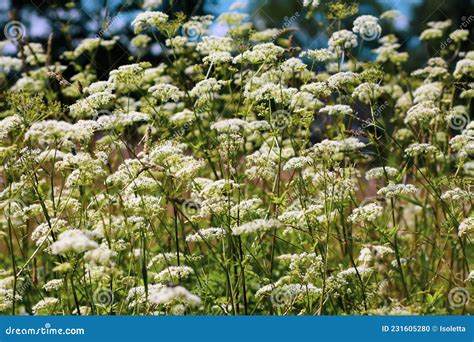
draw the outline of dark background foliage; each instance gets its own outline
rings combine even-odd
[[[51,32],[54,57],[58,58],[65,51],[73,49],[82,38],[100,36],[106,39],[116,35],[120,36],[120,42],[111,53],[117,58],[110,62],[100,57],[106,54],[99,54],[95,63],[99,75],[107,73],[111,68],[126,63],[131,52],[129,42],[133,34],[130,23],[141,8],[144,0],[75,0],[71,1],[51,0],[1,0],[0,5],[0,24],[2,28],[9,20],[19,20],[27,27],[27,34],[25,39],[46,44]],[[401,50],[410,52],[411,57],[407,66],[408,71],[418,67],[431,56],[436,56],[442,47],[443,42],[429,46],[420,43],[417,37],[426,27],[428,21],[452,19],[454,29],[467,22],[467,27],[462,27],[473,31],[474,23],[474,0],[360,0],[359,5],[359,14],[370,14],[379,15],[386,10],[391,9],[401,10],[405,18],[401,24],[390,27],[384,26],[384,32],[395,32],[402,45]],[[247,7],[243,10],[249,14],[257,29],[286,27],[289,22],[295,30],[288,33],[294,36],[294,44],[306,48],[317,48],[326,47],[327,37],[324,32],[328,25],[317,11],[312,18],[306,18],[306,10],[302,8],[302,0],[247,0]],[[184,12],[188,17],[193,15],[212,14],[216,16],[227,10],[233,1],[229,0],[164,0],[160,10],[167,13],[172,17],[178,12]],[[161,58],[159,50],[150,49],[143,55],[143,59],[152,60]],[[376,42],[371,42],[358,52],[371,59],[370,49],[376,46]],[[321,1],[321,10],[336,1]],[[346,19],[348,28],[355,16]],[[345,0],[340,2],[352,3],[354,0]]]

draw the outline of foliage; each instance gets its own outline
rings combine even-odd
[[[389,33],[380,38],[380,20],[372,16],[353,17],[354,5],[343,9],[341,3],[330,7],[328,48],[298,51],[284,30],[256,30],[241,12],[226,12],[216,19],[230,27],[225,37],[208,35],[212,16],[186,17],[155,11],[141,11],[132,22],[136,45],[147,47],[153,42],[160,43],[164,62],[144,61],[139,53],[131,57],[134,62],[113,69],[102,78],[92,64],[97,53],[109,54],[117,39],[86,38],[56,61],[51,58],[51,48],[20,39],[14,41],[19,55],[1,57],[3,83],[9,87],[1,112],[0,133],[2,236],[5,242],[0,257],[0,309],[6,314],[276,314],[280,315],[353,314],[467,314],[472,307],[468,300],[474,278],[472,269],[474,220],[472,213],[474,162],[474,125],[470,118],[474,88],[474,53],[461,48],[469,33],[450,30],[451,22],[430,22],[421,36],[425,44],[450,37],[451,43],[441,56],[428,59],[425,66],[409,74],[403,67],[410,54],[398,51],[397,38]],[[378,41],[373,62],[356,55],[357,48],[368,41]],[[353,26],[344,29],[339,18],[352,15]],[[318,10],[319,1],[304,1],[310,12]],[[394,12],[381,14],[381,18],[393,18]],[[73,69],[73,76],[65,76],[64,71]]]

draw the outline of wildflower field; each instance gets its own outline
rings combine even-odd
[[[411,56],[393,34],[380,25],[396,20],[398,13],[392,9],[377,17],[360,13],[353,1],[304,1],[298,15],[324,28],[325,47],[310,49],[298,47],[292,36],[297,27],[257,29],[237,5],[218,17],[168,14],[153,7],[162,1],[148,1],[132,21],[134,54],[125,63],[99,75],[94,64],[98,56],[117,57],[109,53],[121,38],[87,37],[55,59],[52,41],[43,46],[27,36],[22,22],[12,20],[6,25],[0,51],[10,44],[17,53],[0,55],[0,239],[0,314],[8,315],[417,315],[473,313],[474,256],[473,239],[474,124],[472,120],[474,89],[474,52],[468,25],[456,26],[452,20],[427,22],[426,30],[419,33],[420,45],[444,47],[413,72],[404,67]],[[143,59],[140,50],[159,43],[160,59]],[[227,26],[226,34],[215,34],[210,27],[217,22]],[[370,45],[369,55],[359,53]]]

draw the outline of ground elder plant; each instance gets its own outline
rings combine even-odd
[[[395,35],[381,30],[381,23],[397,15],[392,11],[376,16],[358,16],[356,7],[339,4],[324,7],[317,1],[305,1],[303,11],[323,13],[328,21],[327,46],[311,50],[299,49],[289,36],[292,30],[256,30],[244,14],[236,12],[189,18],[146,9],[133,19],[131,43],[138,48],[127,63],[99,77],[91,60],[98,51],[107,51],[120,39],[86,38],[56,61],[50,58],[51,45],[46,47],[23,39],[13,40],[19,54],[0,56],[3,93],[0,113],[1,203],[0,309],[3,314],[72,315],[301,315],[472,314],[474,217],[472,212],[474,164],[474,123],[471,118],[474,89],[474,52],[463,48],[470,31],[456,29],[450,21],[430,22],[419,38],[428,46],[450,38],[452,44],[411,73],[403,67],[410,54],[402,51]],[[154,43],[161,44],[162,62],[142,60],[140,51]],[[208,27],[216,20],[230,29],[224,36],[215,36]],[[370,59],[359,58],[357,51],[363,46],[373,48]]]

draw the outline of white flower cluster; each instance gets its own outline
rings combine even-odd
[[[349,221],[353,223],[370,222],[374,221],[383,214],[383,208],[376,203],[370,203],[360,207],[354,209],[352,213],[348,218]]]
[[[272,43],[264,43],[253,46],[252,50],[248,50],[234,58],[234,63],[247,63],[254,64],[269,63],[276,62],[281,55],[283,54],[284,50],[283,48]]]
[[[162,305],[169,304],[175,301],[185,302],[186,304],[193,305],[198,305],[201,303],[201,299],[197,296],[188,291],[187,289],[181,286],[177,286],[173,287],[162,287],[158,289],[151,291],[149,301],[154,304],[158,305]]]
[[[176,282],[180,280],[181,279],[185,278],[194,273],[193,269],[191,267],[185,266],[170,266],[156,275],[155,277],[155,281],[162,283],[171,282]]]
[[[380,189],[377,193],[378,195],[382,195],[388,198],[393,198],[399,196],[412,194],[416,192],[416,187],[411,184],[394,184],[392,183]]]
[[[161,28],[162,24],[168,22],[168,15],[162,12],[158,11],[148,11],[138,14],[131,24],[133,28],[135,33],[139,33],[143,31],[147,28]]]
[[[353,26],[353,32],[357,33],[365,40],[371,40],[378,39],[380,36],[382,31],[381,27],[378,23],[378,18],[371,15],[364,15],[359,17],[354,21]]]
[[[312,48],[297,47],[293,31],[301,22],[298,11],[285,19],[282,27],[261,30],[249,19],[247,3],[236,2],[216,19],[209,15],[186,17],[182,13],[165,14],[168,4],[161,0],[144,0],[131,25],[136,36],[119,38],[132,55],[123,66],[123,59],[114,59],[119,37],[82,39],[55,61],[56,52],[28,39],[19,41],[12,56],[11,42],[0,42],[0,82],[5,89],[0,111],[0,234],[8,242],[0,273],[0,312],[4,314],[137,315],[219,314],[360,315],[388,313],[445,314],[448,299],[425,303],[419,293],[434,296],[445,288],[447,278],[458,288],[474,280],[473,272],[466,269],[474,231],[472,178],[474,174],[474,123],[471,119],[474,90],[474,51],[469,51],[470,32],[465,25],[451,30],[452,21],[430,22],[420,37],[424,46],[440,52],[409,71],[418,60],[390,31],[382,37],[381,23],[400,15],[392,9],[379,17],[356,14],[356,3],[304,0],[305,28],[316,20],[326,26]],[[119,63],[111,71],[101,69],[106,61]],[[419,281],[434,273],[428,289]],[[430,254],[429,264],[424,253],[413,253],[413,246]],[[451,308],[453,313],[461,313],[465,308]],[[393,30],[393,24],[383,25],[384,30]],[[375,47],[371,58],[367,46]],[[467,253],[445,253],[442,249]],[[24,291],[34,283],[35,291]]]
[[[458,233],[458,234],[460,237],[471,234],[473,231],[474,233],[474,217],[470,217],[465,219],[459,224]]]
[[[333,33],[330,38],[328,42],[329,50],[339,54],[347,50],[349,50],[358,46],[357,37],[355,34],[350,31],[346,30],[341,30]]]
[[[399,172],[396,168],[384,166],[385,167],[379,167],[373,168],[369,170],[365,173],[365,178],[368,180],[389,178],[387,179],[395,178],[399,173]]]
[[[320,0],[304,0],[303,3],[303,5],[304,7],[313,8],[313,9],[318,7],[320,3]]]
[[[259,219],[252,221],[236,227],[232,227],[232,235],[244,235],[252,233],[269,231],[270,230],[279,228],[282,226],[281,222],[276,219]]]
[[[328,105],[330,106],[326,106],[321,109],[320,108],[320,113],[327,114],[331,116],[344,115],[349,115],[353,114],[353,111],[351,107],[347,105]]]
[[[51,250],[53,254],[57,254],[64,255],[71,252],[74,253],[80,253],[84,252],[88,250],[94,249],[99,247],[97,243],[90,239],[85,232],[77,229],[71,229],[67,230],[59,235],[58,240],[51,245]]]
[[[226,234],[226,233],[225,229],[221,228],[204,228],[206,229],[202,229],[198,230],[195,234],[189,235],[186,237],[186,241],[189,242],[197,242],[211,240],[218,240],[223,238]]]

